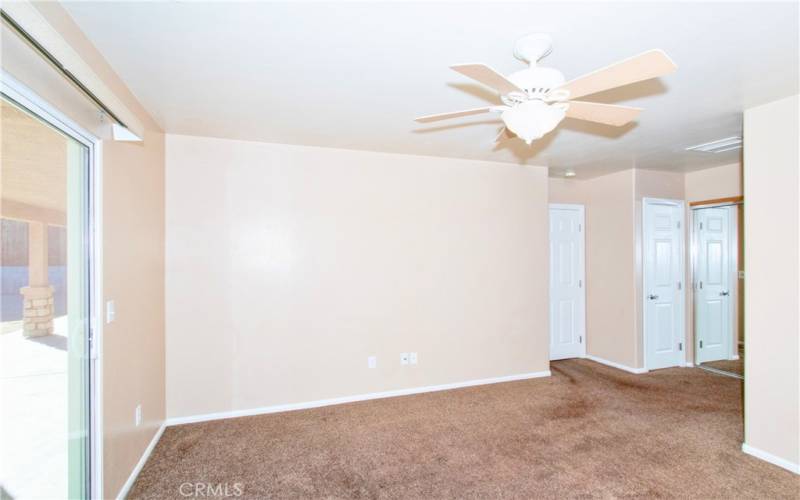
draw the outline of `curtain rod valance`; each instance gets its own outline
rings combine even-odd
[[[23,39],[68,80],[78,88],[91,102],[116,123],[112,123],[112,136],[114,140],[131,141],[139,141],[143,139],[144,128],[136,117],[58,32],[38,11],[30,2],[6,2],[2,8],[2,19]]]

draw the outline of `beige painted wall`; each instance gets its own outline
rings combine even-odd
[[[147,128],[143,144],[104,141],[102,147],[103,189],[103,292],[105,300],[115,299],[117,312],[115,322],[104,326],[102,359],[103,365],[104,497],[116,497],[165,417],[164,297],[164,134],[62,7],[54,2],[35,4],[43,15],[60,33]],[[139,427],[134,427],[134,411],[137,404],[142,404],[144,423]]]
[[[741,163],[736,163],[685,173],[685,198],[687,202],[702,201],[738,196],[742,196],[742,186]]]
[[[800,95],[745,110],[744,117],[744,194],[746,202],[745,221],[745,255],[747,274],[745,361],[745,444],[767,453],[800,467],[800,350],[800,249],[797,241],[800,236],[800,190],[799,119]]]
[[[164,275],[164,134],[147,128],[143,145],[120,143],[106,143],[103,150],[104,244],[104,299],[116,301],[116,320],[104,327],[103,349],[104,381],[104,476],[106,497],[117,494],[165,418]],[[142,404],[143,422],[141,427],[134,427],[134,411],[137,404]]]
[[[549,370],[547,169],[495,163],[167,135],[167,397],[169,417],[221,412]],[[418,352],[419,365],[400,366],[400,352]],[[379,367],[369,370],[366,358],[377,355]]]
[[[638,367],[640,344],[636,331],[635,246],[634,235],[635,215],[635,173],[633,169],[585,180],[549,178],[549,203],[573,203],[585,205],[586,223],[586,276],[587,354],[632,367]]]
[[[672,172],[648,170],[637,169],[635,172],[635,178],[636,200],[640,203],[643,198],[659,198],[679,200],[684,200],[685,196],[684,178],[684,174],[680,172]]]

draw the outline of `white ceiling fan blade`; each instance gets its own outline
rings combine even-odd
[[[569,106],[566,112],[566,117],[584,120],[616,126],[622,126],[634,120],[641,112],[643,108],[579,101],[569,101]]]
[[[522,92],[524,91],[510,81],[504,76],[490,67],[483,64],[474,63],[476,64],[459,64],[451,66],[452,69],[497,91],[503,96],[512,92]]]
[[[494,143],[498,143],[515,137],[515,134],[510,131],[505,125],[500,130],[495,138]]]
[[[486,106],[488,107],[477,108],[445,113],[424,116],[415,118],[415,121],[423,123],[447,119],[478,114],[489,112],[494,110],[497,106]]]
[[[659,77],[673,72],[677,67],[673,61],[660,49],[654,49],[613,64],[572,80],[559,87],[570,91],[570,98],[573,99],[610,89],[653,78]]]

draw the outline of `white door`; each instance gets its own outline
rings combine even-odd
[[[684,277],[682,223],[684,211],[682,202],[667,200],[651,200],[645,199],[643,219],[643,246],[644,274],[643,279],[645,364],[647,369],[655,369],[682,365],[684,360],[683,345],[684,339],[683,300],[683,281]]]
[[[728,207],[699,209],[694,212],[696,250],[695,299],[696,337],[695,342],[697,363],[728,359],[730,351],[730,342],[732,335],[732,324],[730,310],[729,266],[730,262],[729,250],[730,246],[730,211]]]
[[[551,204],[549,221],[550,233],[550,333],[551,339],[550,360],[581,357],[585,356],[585,313],[584,276],[584,239],[583,235],[584,217],[584,210],[582,205],[571,205]]]

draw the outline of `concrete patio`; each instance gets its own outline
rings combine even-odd
[[[68,471],[67,464],[68,437],[67,430],[67,316],[55,317],[53,335],[38,337],[24,337],[21,322],[3,323],[3,332],[0,336],[0,441],[3,452],[0,456],[0,486],[13,498],[66,498]],[[20,324],[15,330],[13,323]]]

